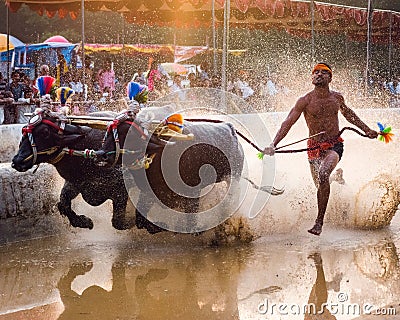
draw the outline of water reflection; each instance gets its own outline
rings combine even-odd
[[[328,290],[323,267],[323,263],[320,252],[315,252],[308,256],[308,258],[313,260],[315,266],[316,272],[316,279],[314,284],[311,290],[310,295],[308,301],[308,306],[313,306],[306,309],[305,320],[320,319],[336,319],[336,317],[332,315],[330,311],[327,307],[328,297]]]
[[[385,284],[389,280],[399,280],[400,274],[399,259],[397,249],[392,239],[384,239],[375,244],[368,245],[354,252],[354,261],[359,271],[375,282]]]
[[[361,304],[367,302],[379,308],[397,305],[400,292],[399,238],[388,231],[382,232],[331,234],[327,231],[327,237],[319,239],[297,236],[262,238],[248,246],[216,248],[203,247],[185,243],[135,243],[120,241],[83,243],[76,241],[37,240],[0,247],[0,320],[19,319],[152,319],[206,319],[329,319],[346,320],[359,318],[362,314],[345,314],[340,308],[332,311],[331,305],[337,303],[341,293],[347,297],[340,305]],[[293,306],[315,305],[311,312],[293,313]],[[271,305],[288,304],[287,314],[278,314],[276,308],[271,312]],[[319,315],[312,311],[325,311]]]
[[[127,292],[125,280],[125,264],[114,263],[112,267],[112,290],[108,291],[100,286],[96,285],[89,286],[80,295],[70,288],[72,283],[77,276],[84,275],[91,270],[93,266],[93,262],[72,263],[67,274],[62,276],[57,286],[60,293],[61,300],[64,306],[64,312],[57,318],[61,320],[80,319],[122,319],[127,315],[135,313],[135,307],[132,302],[132,298]]]
[[[313,242],[294,236],[278,241],[271,237],[267,240],[260,240],[257,246],[257,257],[250,256],[245,268],[238,276],[238,298],[240,319],[326,319],[349,320],[365,316],[364,306],[369,303],[371,312],[383,309],[392,315],[400,312],[397,298],[400,294],[399,274],[400,270],[398,254],[399,238],[387,230],[382,232],[373,232],[329,233],[325,239]]]
[[[107,285],[106,281],[92,285],[94,275],[90,275],[93,265],[93,261],[86,261],[79,263],[72,263],[67,273],[63,275],[57,285],[64,310],[58,319],[153,319],[239,319],[236,290],[237,286],[237,275],[244,260],[241,249],[216,249],[203,248],[197,249],[195,253],[183,251],[175,252],[169,257],[168,253],[160,256],[158,252],[151,252],[146,255],[137,255],[133,257],[127,252],[119,253],[112,263],[110,283],[112,284],[109,290],[104,289]],[[77,288],[85,286],[80,294],[72,289],[73,285]]]

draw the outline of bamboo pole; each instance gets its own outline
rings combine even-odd
[[[215,0],[212,0],[212,28],[213,46],[213,73],[216,74],[217,70],[217,51],[216,38],[216,34],[215,15]]]
[[[311,8],[311,65],[312,67],[315,63],[315,23],[315,19],[314,4],[314,0],[311,0],[310,4]]]
[[[393,13],[391,10],[390,14],[389,25],[389,40],[388,57],[388,76],[389,76],[388,80],[392,79],[391,78],[391,73],[392,55],[392,44],[393,46],[392,39],[392,27],[393,17]]]
[[[85,72],[85,12],[84,14],[85,10],[84,0],[81,0],[81,50],[82,72],[82,84],[84,92],[84,97],[87,97],[88,93],[86,88],[87,88],[85,84],[86,84],[85,77],[86,77]]]
[[[369,78],[369,72],[370,64],[371,52],[370,54],[371,48],[371,41],[372,21],[372,17],[373,9],[372,0],[368,0],[367,19],[367,36],[366,53],[366,57],[365,78],[365,94],[366,96],[368,92]]]
[[[222,63],[222,88],[225,92],[227,88],[227,74],[228,56],[229,34],[230,11],[230,0],[225,0],[224,11],[224,23],[223,42]]]

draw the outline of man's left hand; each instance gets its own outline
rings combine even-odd
[[[365,131],[365,134],[369,137],[367,138],[373,139],[377,138],[379,134],[377,131],[369,129],[370,130]]]

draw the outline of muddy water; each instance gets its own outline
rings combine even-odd
[[[332,184],[332,196],[322,237],[313,237],[306,232],[315,217],[315,193],[303,155],[277,156],[276,184],[287,187],[283,197],[272,198],[257,217],[249,222],[259,238],[247,245],[210,247],[204,236],[180,235],[168,233],[151,236],[142,231],[116,232],[111,226],[111,203],[97,208],[90,207],[78,200],[73,209],[94,219],[95,228],[91,231],[73,229],[64,221],[65,231],[57,237],[14,243],[0,247],[0,320],[9,319],[202,319],[361,319],[400,319],[400,267],[398,253],[400,249],[400,216],[398,211],[388,227],[373,231],[355,230],[355,226],[364,227],[369,220],[366,209],[382,200],[373,198],[389,178],[395,182],[400,181],[398,175],[398,152],[396,144],[383,147],[377,144],[373,146],[361,143],[350,135],[346,140],[346,153],[341,162],[345,175],[346,185]],[[322,315],[310,315],[323,309]],[[373,317],[366,313],[382,313]],[[349,216],[343,217],[342,212],[348,212]]]
[[[400,249],[400,222],[395,219],[389,228],[375,231],[359,231],[326,227],[321,238],[308,235],[306,231],[261,237],[249,245],[212,247],[201,244],[201,238],[190,235],[162,234],[152,236],[139,232],[117,232],[107,225],[97,224],[92,231],[70,230],[67,235],[10,244],[0,248],[0,319],[160,319],[366,319],[363,307],[368,306],[365,312],[379,309],[382,313],[399,314],[398,316],[375,316],[376,319],[400,319],[399,297],[400,293],[400,267],[398,253]],[[304,314],[304,305],[315,306],[317,312],[323,303],[327,303],[324,313],[316,318]]]

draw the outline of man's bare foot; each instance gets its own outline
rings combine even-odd
[[[317,223],[312,227],[314,228],[309,229],[308,232],[314,235],[320,236],[319,235],[321,234],[322,230],[322,225]]]
[[[343,169],[339,168],[331,175],[330,180],[330,182],[336,181],[338,183],[343,185],[344,183],[345,185],[345,181],[343,177]]]

